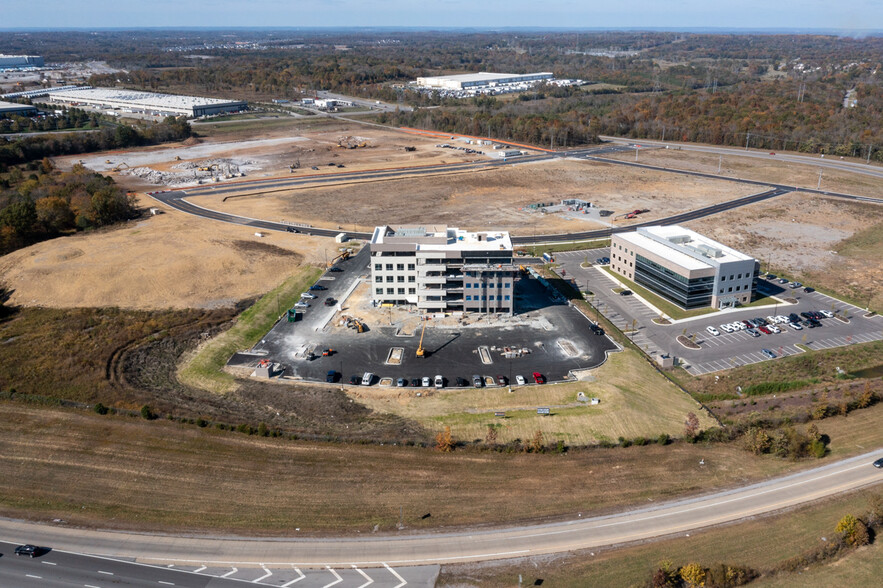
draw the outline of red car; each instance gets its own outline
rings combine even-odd
[[[532,376],[536,384],[542,384],[546,381],[544,377],[541,373],[537,372],[533,372]]]
[[[763,333],[768,335],[772,333],[769,328],[768,328],[765,326],[759,326],[758,329],[759,330]]]

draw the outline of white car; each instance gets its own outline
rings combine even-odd
[[[522,386],[526,385],[526,383],[525,378],[521,375],[516,375],[515,377],[516,383],[517,385]]]
[[[313,294],[308,292],[303,292],[305,293],[301,293],[300,297],[303,299],[315,299],[318,297],[317,296]]]
[[[714,336],[718,336],[720,335],[720,331],[714,327],[712,326],[707,326],[706,329],[707,332]]]
[[[731,325],[736,331],[740,331],[745,329],[745,325],[743,323],[739,322],[733,322],[735,323],[731,323]]]
[[[781,329],[777,326],[773,324],[771,324],[766,327],[773,333],[781,333]]]
[[[733,328],[728,324],[723,324],[719,326],[721,330],[727,333],[731,333],[733,332]]]
[[[369,372],[365,372],[362,379],[362,385],[365,386],[370,386],[372,383],[374,377],[373,373]]]
[[[778,315],[774,318],[776,318],[776,322],[780,324],[786,324],[790,322],[789,318],[783,315]]]
[[[834,314],[829,311],[825,310],[820,310],[818,312],[827,318],[833,318],[834,316]]]
[[[429,377],[428,376],[422,378],[422,386],[424,387],[428,387],[431,385],[431,381]]]
[[[788,326],[795,330],[802,330],[803,327],[798,323],[789,323]]]
[[[442,376],[440,375],[436,375],[434,379],[434,383],[436,388],[443,388],[444,386],[444,380]]]

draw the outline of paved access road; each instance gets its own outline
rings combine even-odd
[[[249,563],[272,567],[393,567],[502,559],[602,547],[633,541],[662,537],[773,512],[883,482],[883,470],[872,466],[873,461],[883,456],[883,448],[875,451],[757,484],[600,517],[583,517],[574,512],[569,520],[550,524],[453,533],[420,534],[357,538],[351,536],[325,539],[263,539],[165,536],[65,528],[0,519],[0,536],[61,549],[118,558],[134,558],[140,562],[180,566],[241,566]],[[697,463],[695,477],[700,484],[704,467]]]

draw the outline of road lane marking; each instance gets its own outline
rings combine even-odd
[[[329,566],[326,565],[326,569],[331,573],[338,579],[326,585],[322,587],[324,588],[329,588],[343,581],[343,578],[335,571]]]
[[[354,564],[352,564],[352,568],[361,575],[368,581],[357,588],[365,588],[375,581],[363,571]]]
[[[28,574],[25,575],[25,576],[30,578],[37,579],[42,579],[42,577],[34,575]]]
[[[100,570],[98,570],[98,573],[108,575],[114,575],[114,573],[113,572],[109,572]]]
[[[99,588],[99,587],[92,585],[84,585],[84,588]]]
[[[233,567],[230,572],[229,572],[219,577],[224,578],[225,578],[234,574],[239,570],[235,567]]]
[[[267,578],[273,575],[271,571],[269,571],[262,563],[261,567],[266,574],[263,576],[256,579],[251,582],[253,583],[258,583]]]
[[[399,584],[393,588],[400,588],[406,585],[407,583],[403,577],[401,576],[386,563],[383,563],[384,567],[400,581],[400,584]]]
[[[54,566],[58,564],[56,563],[47,561],[43,561],[42,563],[48,565],[52,565]]]
[[[282,585],[282,588],[286,588],[302,580],[306,577],[299,569],[293,566],[292,566],[295,572],[299,574],[299,577],[286,583]]]
[[[159,584],[169,585],[171,586],[175,586],[175,584],[171,582],[163,581],[158,581]]]

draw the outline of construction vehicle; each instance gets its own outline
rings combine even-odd
[[[177,155],[174,157],[174,161],[181,161],[182,158],[179,156]]]
[[[332,356],[334,354],[334,350],[330,348],[326,349],[323,349],[322,354],[323,358],[324,357]]]
[[[416,354],[417,358],[425,358],[428,354],[427,350],[422,345],[424,338],[427,321],[424,320],[423,327],[422,325],[421,335]]]
[[[636,217],[641,214],[646,213],[651,211],[648,209],[636,209],[636,210],[615,216],[613,220],[628,219],[632,219]]]
[[[365,325],[358,319],[353,318],[351,322],[351,327],[355,329],[358,333],[363,333],[365,328]]]
[[[114,167],[111,171],[115,172],[119,172],[123,169],[130,169],[130,166],[126,163],[125,162],[121,162],[120,164]]]
[[[337,256],[329,263],[329,267],[334,265],[338,261],[346,261],[351,255],[351,250],[347,249],[342,252]]]
[[[104,162],[107,164],[112,164],[112,161],[108,159]]]

